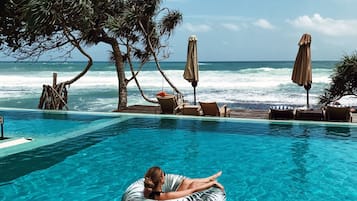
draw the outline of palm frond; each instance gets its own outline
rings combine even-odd
[[[338,100],[344,96],[349,95],[353,95],[357,96],[357,53],[353,53],[352,55],[347,55],[343,56],[342,60],[336,64],[335,68],[331,77],[331,82],[328,88],[324,89],[324,94],[319,97],[320,98],[319,103],[323,104],[327,104],[334,101]]]

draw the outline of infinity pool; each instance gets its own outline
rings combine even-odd
[[[28,110],[8,110],[0,108],[0,113],[5,119],[5,133],[7,137],[15,138],[20,137],[33,138],[31,142],[15,147],[0,149],[0,200],[120,200],[122,194],[131,183],[141,177],[149,167],[156,165],[161,166],[166,172],[194,177],[205,177],[221,169],[223,173],[219,180],[225,187],[228,200],[357,200],[357,141],[357,124],[339,124],[291,121],[287,122],[255,120],[204,118],[194,118],[171,116],[134,115],[107,113],[47,112]]]

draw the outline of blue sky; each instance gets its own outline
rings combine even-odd
[[[186,61],[187,40],[190,35],[196,35],[198,39],[198,56],[200,61],[240,61],[263,60],[294,60],[298,49],[298,42],[303,33],[310,33],[312,37],[312,60],[333,60],[340,59],[343,55],[352,53],[356,50],[357,42],[357,0],[220,0],[164,0],[162,6],[181,11],[183,15],[183,23],[179,25],[169,40],[170,54],[169,61]],[[109,48],[103,44],[96,47],[92,47],[88,50],[96,61],[107,61]],[[84,59],[78,54],[74,52],[72,60],[80,60]],[[40,60],[47,60],[51,57],[47,55]],[[8,60],[9,58],[0,57],[0,60]]]

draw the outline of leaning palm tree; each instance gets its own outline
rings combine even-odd
[[[181,13],[175,10],[170,10],[167,8],[160,8],[161,0],[135,1],[127,1],[124,7],[125,12],[121,16],[121,18],[110,18],[108,21],[109,29],[114,33],[119,36],[119,42],[120,46],[125,47],[125,62],[129,64],[132,77],[126,80],[126,83],[134,80],[143,98],[148,101],[157,103],[157,100],[150,100],[145,94],[141,87],[137,77],[147,62],[151,61],[155,62],[157,68],[163,77],[176,93],[181,94],[181,93],[174,85],[163,71],[160,65],[160,59],[170,56],[165,52],[168,46],[167,41],[171,35],[175,27],[182,21],[182,17]],[[135,67],[133,60],[140,61],[138,66]],[[115,61],[115,54],[112,55]]]
[[[348,55],[344,56],[342,60],[336,64],[334,72],[331,76],[332,80],[328,88],[325,89],[324,94],[320,96],[319,104],[327,104],[338,100],[344,96],[351,95],[357,96],[357,52],[349,56]]]

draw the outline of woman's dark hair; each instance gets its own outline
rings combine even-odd
[[[159,185],[163,172],[160,167],[154,166],[156,167],[152,167],[146,172],[145,177],[144,183],[144,187],[151,191]]]

